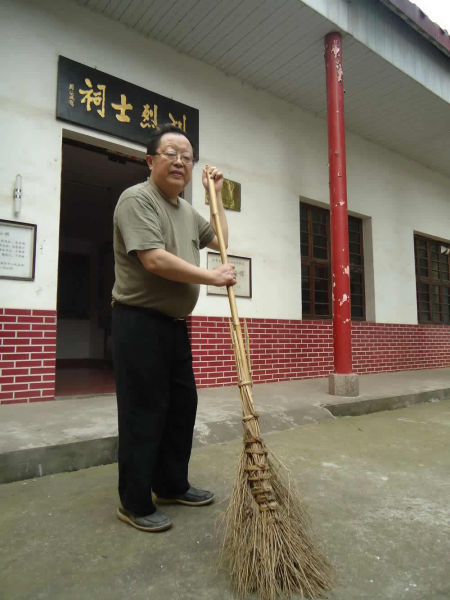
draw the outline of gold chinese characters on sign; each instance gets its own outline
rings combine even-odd
[[[59,55],[58,64],[57,97],[56,115],[59,119],[137,143],[146,145],[152,131],[164,124],[169,123],[176,126],[189,135],[193,142],[196,161],[199,155],[199,110],[180,102],[98,70]]]
[[[144,104],[144,109],[141,116],[142,119],[140,123],[140,127],[145,128],[158,128],[158,116],[157,118],[158,111],[158,107],[155,103],[151,109],[149,104]]]
[[[106,115],[106,98],[107,86],[103,84],[99,83],[94,87],[91,79],[86,77],[84,81],[87,89],[78,89],[80,103],[84,105],[87,112],[91,112],[92,108],[91,105],[98,107],[96,111],[100,117],[104,119]],[[158,127],[158,105],[153,102],[152,107],[148,103],[142,105],[142,110],[140,110],[139,122],[140,128],[152,128],[154,129]],[[122,123],[131,123],[131,117],[128,113],[133,111],[135,107],[127,101],[127,94],[120,94],[120,102],[110,102],[110,105],[115,112],[115,118]],[[186,132],[187,117],[184,113],[180,120],[169,111],[169,119],[172,124]],[[76,103],[75,88],[75,84],[70,82],[68,102],[71,107],[75,107]]]
[[[105,117],[105,98],[106,86],[99,83],[96,87],[98,91],[94,91],[92,83],[89,78],[85,78],[85,83],[88,89],[85,90],[81,89],[78,90],[80,95],[82,96],[81,103],[86,105],[86,109],[88,112],[91,111],[91,102],[97,107],[101,106],[101,109],[97,109],[97,113],[103,118]],[[70,84],[69,89],[74,87],[74,84]]]

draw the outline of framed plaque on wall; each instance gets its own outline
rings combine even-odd
[[[231,255],[228,255],[229,262],[235,265],[236,271],[236,283],[234,287],[236,297],[252,298],[251,265],[251,258]],[[212,252],[207,252],[207,268],[210,270],[217,268],[222,264],[220,254]],[[220,287],[212,286],[207,286],[207,295],[227,295],[227,290],[225,286]]]
[[[0,278],[7,279],[30,281],[34,281],[35,273],[36,237],[37,226],[34,224],[30,224],[0,219]]]

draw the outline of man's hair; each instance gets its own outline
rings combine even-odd
[[[194,157],[196,153],[194,144],[191,138],[188,134],[178,127],[170,123],[166,123],[152,131],[147,143],[147,155],[156,155],[162,136],[168,133],[174,133],[182,135],[189,141],[193,149]]]

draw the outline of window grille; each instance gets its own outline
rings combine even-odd
[[[418,318],[419,323],[450,324],[450,243],[445,243],[421,236],[414,235],[415,249],[416,280],[417,294]]]
[[[332,319],[331,266],[330,215],[328,210],[301,203],[301,260],[302,282],[302,312],[304,318]],[[348,217],[349,237],[351,315],[353,320],[365,320],[364,264],[363,247],[362,220],[354,217]]]

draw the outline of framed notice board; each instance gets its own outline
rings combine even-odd
[[[30,281],[34,280],[35,276],[36,237],[37,225],[31,224],[5,220],[0,220],[0,278],[7,279]]]
[[[234,287],[235,295],[237,297],[252,298],[251,265],[251,258],[228,255],[228,261],[236,266],[236,283]],[[222,264],[220,254],[212,252],[207,252],[207,268],[211,270],[216,268]],[[226,286],[219,287],[213,286],[207,286],[207,295],[227,295],[227,291]]]

